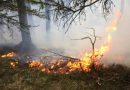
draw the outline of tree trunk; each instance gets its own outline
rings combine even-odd
[[[45,7],[45,11],[46,17],[47,18],[46,21],[46,32],[49,33],[50,31],[50,10],[49,12],[50,6],[46,5]],[[48,0],[45,0],[46,3],[48,3]]]
[[[27,9],[25,0],[17,0],[18,10],[19,17],[20,27],[22,38],[22,42],[20,43],[20,47],[22,52],[25,51],[31,50],[30,49],[30,48],[32,45],[31,37],[29,28],[28,24],[27,11],[26,12]]]

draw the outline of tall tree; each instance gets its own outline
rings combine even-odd
[[[32,44],[30,32],[28,24],[28,20],[27,15],[28,17],[27,12],[27,5],[26,7],[27,3],[26,5],[26,0],[17,0],[18,11],[20,26],[21,33],[22,37],[21,48],[22,51],[26,50],[25,51],[30,49],[31,46],[32,48]]]

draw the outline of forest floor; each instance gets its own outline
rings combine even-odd
[[[10,65],[10,61],[11,62],[14,60],[12,59],[8,59],[4,60],[0,59],[0,90],[130,90],[130,68],[122,65],[115,65],[115,64],[105,67],[104,68],[101,64],[100,67],[97,69],[91,67],[91,71],[86,73],[81,71],[79,73],[79,71],[68,74],[48,74],[38,70],[38,69],[33,68],[29,68],[29,66],[25,64],[26,65],[20,65],[20,61],[19,63],[15,68]]]

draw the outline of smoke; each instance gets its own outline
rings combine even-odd
[[[66,55],[75,57],[80,58],[82,53],[83,54],[85,51],[89,51],[92,49],[90,41],[88,39],[82,40],[71,40],[74,39],[79,39],[84,37],[89,36],[92,38],[94,38],[89,34],[93,34],[91,30],[87,29],[87,27],[92,27],[96,29],[96,35],[100,37],[99,39],[98,37],[95,46],[97,48],[99,48],[102,44],[106,38],[107,33],[105,32],[106,27],[111,20],[113,15],[114,15],[114,12],[112,12],[112,14],[107,20],[107,21],[101,16],[100,9],[99,10],[94,13],[93,13],[90,11],[88,11],[86,19],[86,21],[82,20],[80,22],[82,23],[73,23],[68,32],[66,33],[68,34],[63,33],[65,32],[61,25],[60,27],[57,27],[57,23],[56,25],[55,22],[51,22],[50,27],[50,31],[48,34],[46,31],[46,20],[44,19],[39,18],[35,16],[33,16],[33,21],[32,21],[29,23],[33,22],[33,25],[37,27],[33,27],[31,31],[31,35],[33,42],[37,47],[42,48],[46,48],[51,49],[57,52],[58,53]],[[118,30],[112,34],[113,36],[112,42],[111,44],[110,51],[106,54],[105,54],[103,59],[102,62],[105,63],[118,63],[130,65],[130,52],[129,48],[130,44],[130,36],[129,38],[130,32],[129,22],[130,20],[130,12],[127,11],[130,9],[130,1],[126,0],[125,1],[125,6],[123,6],[124,4],[123,0],[121,2],[121,4],[118,1],[114,1],[117,3],[116,8],[119,8],[123,14],[118,24],[117,28]],[[16,32],[14,36],[15,40],[14,40],[9,37],[6,34],[10,34],[9,33],[10,32],[4,31],[8,33],[5,34],[3,36],[1,33],[3,31],[0,31],[0,39],[4,44],[7,44],[8,42],[16,43],[16,41],[19,42],[21,41],[21,37],[20,32]],[[78,19],[77,22],[79,22]]]
[[[15,27],[10,26],[12,27],[10,28],[9,28],[5,25],[0,25],[0,46],[13,46],[18,44],[21,40],[21,35],[19,30]]]
[[[38,23],[39,21],[39,27],[36,27],[37,30],[34,30],[33,33],[33,39],[36,45],[41,48],[50,48],[53,50],[57,50],[55,51],[60,52],[61,49],[61,54],[65,54],[66,55],[80,58],[80,54],[82,54],[86,51],[90,51],[91,49],[91,44],[89,40],[88,39],[79,41],[73,40],[70,39],[77,39],[82,38],[91,34],[92,34],[92,31],[87,29],[86,27],[92,27],[96,29],[96,35],[102,38],[97,38],[97,40],[95,46],[97,48],[101,47],[100,46],[106,38],[106,33],[105,31],[106,27],[111,20],[113,19],[113,15],[115,14],[115,9],[107,20],[106,22],[105,20],[98,11],[94,13],[88,12],[86,19],[86,21],[81,20],[81,24],[77,23],[72,25],[66,35],[61,27],[59,31],[57,25],[53,22],[51,25],[51,27],[49,35],[46,32],[45,26],[42,25],[45,25],[45,21],[39,19],[39,20],[35,18],[37,20],[34,22]],[[129,65],[130,63],[129,59],[130,59],[129,55],[130,53],[129,47],[130,45],[130,41],[129,43],[130,38],[129,37],[130,29],[128,21],[130,20],[130,13],[126,10],[129,10],[130,8],[129,3],[130,5],[130,2],[127,0],[125,6],[123,5],[124,1],[118,2],[120,1],[115,1],[116,5],[116,9],[117,7],[122,12],[122,16],[119,21],[117,27],[118,30],[112,34],[113,37],[111,45],[110,50],[107,54],[105,54],[103,61],[105,63],[116,63],[125,64]],[[49,40],[47,37],[49,36]],[[78,23],[78,20],[77,21]]]
[[[129,18],[130,14],[128,11],[130,8],[130,1],[126,0],[125,1],[124,11],[123,8],[124,7],[121,7],[121,11],[122,9],[123,11],[122,10],[123,14],[120,21],[119,22],[117,30],[118,29],[114,34],[113,32],[113,41],[111,47],[111,51],[108,55],[107,58],[111,58],[110,59],[106,61],[109,63],[113,63],[111,62],[117,63],[130,65],[130,52],[129,47],[130,49],[129,45],[130,47],[130,40],[129,42],[130,38],[129,36],[130,34],[130,29],[129,24],[130,16]]]

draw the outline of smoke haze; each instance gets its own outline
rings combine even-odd
[[[91,50],[91,44],[89,40],[78,40],[80,41],[70,39],[77,39],[82,38],[91,34],[93,34],[91,30],[87,29],[87,27],[92,27],[96,29],[96,35],[102,38],[98,38],[95,47],[96,45],[96,48],[100,47],[106,37],[106,30],[105,30],[107,26],[111,21],[111,19],[113,19],[115,9],[112,13],[108,18],[107,21],[105,20],[100,11],[101,11],[100,8],[99,10],[94,13],[93,13],[90,11],[88,11],[86,19],[86,21],[81,20],[81,25],[80,23],[72,24],[72,25],[66,35],[64,32],[66,31],[61,28],[62,26],[62,24],[59,28],[61,29],[58,29],[57,24],[54,23],[56,22],[51,22],[51,24],[50,33],[48,34],[46,33],[45,24],[45,20],[37,17],[33,17],[34,26],[35,25],[38,27],[33,27],[31,31],[31,35],[32,39],[36,46],[37,46],[40,48],[48,48],[60,50],[66,55],[80,58],[81,51],[82,53],[86,50],[87,51]],[[123,13],[118,25],[117,30],[117,31],[112,34],[113,37],[110,50],[105,56],[103,60],[104,63],[121,63],[129,65],[130,63],[130,39],[130,28],[129,24],[130,18],[130,11],[129,13],[130,7],[130,1],[128,0],[124,0],[125,2],[125,6],[123,7],[120,6],[120,2],[117,1],[119,0],[115,0],[117,8],[123,10]],[[12,43],[19,43],[21,40],[21,36],[19,31],[15,32],[14,37],[14,38],[9,37],[9,32],[6,30],[4,30],[4,35],[1,34],[2,31],[0,31],[0,39],[1,43],[0,44],[5,43],[3,44]]]

